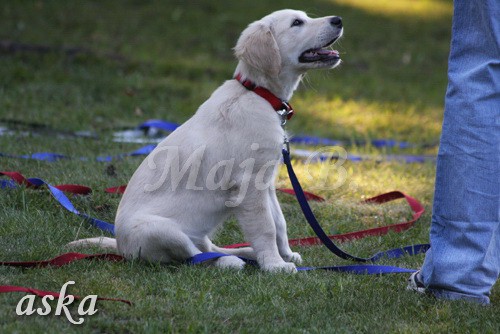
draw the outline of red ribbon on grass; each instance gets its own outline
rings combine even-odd
[[[381,204],[389,202],[393,200],[404,198],[412,209],[413,213],[412,219],[406,222],[379,227],[358,231],[328,236],[331,240],[346,241],[358,239],[370,236],[379,236],[387,234],[391,231],[396,232],[401,232],[412,227],[425,211],[423,205],[414,198],[399,191],[394,191],[372,197],[363,201],[363,203],[370,203]],[[322,244],[321,240],[317,237],[305,237],[307,238],[290,239],[289,242],[290,246],[305,246],[318,245]],[[224,248],[236,248],[249,246],[249,243],[239,243],[226,246]]]
[[[25,177],[19,172],[9,172],[1,171],[0,175],[4,175],[8,177],[17,183],[17,184],[25,186],[29,188],[34,188],[36,189],[42,186],[33,182],[29,179]],[[62,191],[80,195],[86,195],[91,193],[92,189],[89,187],[80,185],[72,184],[62,184],[60,185],[55,185],[54,187]]]
[[[52,266],[53,267],[60,267],[68,264],[75,261],[85,259],[89,260],[96,259],[101,259],[109,261],[118,262],[124,260],[122,256],[115,254],[108,253],[102,254],[88,254],[76,253],[72,252],[70,253],[66,253],[49,260],[35,261],[0,261],[0,265],[17,267],[32,268],[36,267],[40,268]]]

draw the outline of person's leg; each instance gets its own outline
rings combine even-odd
[[[437,167],[434,204],[430,237],[431,246],[420,272],[425,287],[438,298],[449,299],[463,299],[488,304],[491,289],[498,278],[500,265],[500,76],[500,2],[496,0],[455,0],[450,58],[448,72],[449,81],[445,101],[445,111]]]

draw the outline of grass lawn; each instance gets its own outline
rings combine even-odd
[[[361,162],[347,161],[340,165],[293,163],[305,189],[324,195],[326,202],[311,204],[327,233],[340,233],[400,222],[412,216],[408,206],[401,201],[381,206],[360,204],[361,199],[396,189],[418,198],[428,210],[412,230],[345,243],[341,247],[361,257],[402,245],[428,242],[435,164],[408,164],[382,159],[387,154],[436,154],[441,124],[451,23],[452,1],[444,0],[370,0],[184,1],[33,1],[0,2],[0,126],[14,130],[15,134],[0,136],[0,154],[55,152],[76,158],[51,162],[0,157],[0,171],[18,171],[29,177],[39,177],[53,184],[74,183],[87,185],[95,189],[91,196],[70,197],[81,212],[112,222],[120,197],[102,192],[104,188],[126,183],[143,158],[131,157],[106,163],[95,161],[95,157],[133,151],[143,145],[113,142],[113,133],[155,118],[180,123],[188,119],[217,86],[232,76],[236,64],[231,51],[241,30],[250,22],[280,8],[297,8],[316,16],[339,15],[344,18],[345,36],[336,46],[345,63],[334,71],[311,72],[291,100],[298,114],[287,125],[290,132],[344,140],[347,153],[375,157]],[[43,290],[59,291],[64,282],[75,280],[69,293],[129,299],[135,306],[109,302],[97,302],[98,314],[87,317],[83,325],[71,325],[64,316],[16,316],[15,308],[23,293],[0,294],[0,333],[140,333],[144,332],[277,333],[395,333],[499,333],[499,287],[495,286],[491,299],[493,306],[485,308],[460,302],[444,302],[405,291],[407,275],[359,276],[318,271],[293,275],[264,273],[250,267],[240,272],[182,265],[164,266],[137,262],[115,263],[96,261],[83,261],[60,268],[26,269],[0,267],[0,285],[28,286]],[[20,189],[0,190],[0,261],[24,261],[49,259],[64,252],[63,245],[77,238],[106,235],[60,207],[45,190]],[[312,235],[294,198],[279,194],[291,239]],[[296,247],[307,266],[351,264],[333,256],[323,247]],[[233,220],[214,240],[220,245],[242,242],[242,236]],[[384,137],[416,144],[407,149],[379,148],[364,143]],[[418,268],[424,259],[421,255],[381,261],[385,264]],[[95,138],[61,136],[62,132],[91,131]],[[339,168],[346,169],[346,182],[332,190]],[[277,183],[281,187],[291,187],[283,167]]]

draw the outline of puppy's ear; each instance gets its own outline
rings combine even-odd
[[[235,56],[240,60],[261,71],[269,73],[275,77],[279,74],[281,67],[281,58],[278,46],[274,37],[269,27],[261,22],[256,22],[249,25],[242,33],[234,49]]]

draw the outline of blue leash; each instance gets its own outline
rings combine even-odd
[[[316,234],[329,250],[341,258],[365,263],[368,262],[374,263],[383,258],[393,259],[408,255],[415,255],[424,253],[430,248],[430,244],[418,244],[389,250],[377,253],[369,258],[362,258],[351,255],[338,248],[324,231],[316,219],[310,207],[300,184],[294,172],[290,159],[290,155],[288,149],[283,149],[283,154],[284,162],[287,168],[292,185],[297,197],[297,199],[308,222]],[[297,267],[298,271],[324,270],[329,271],[357,274],[377,275],[382,274],[405,273],[412,273],[416,271],[415,269],[410,269],[393,266],[373,265],[349,265],[345,266],[302,267]],[[232,256],[226,254],[209,252],[196,255],[187,261],[193,265],[216,259],[225,256]],[[255,265],[255,261],[253,261],[242,258],[246,262]]]
[[[358,257],[345,252],[336,245],[328,236],[321,227],[310,207],[303,190],[294,171],[291,163],[288,142],[286,140],[286,147],[282,151],[284,163],[286,165],[290,180],[300,206],[307,221],[317,236],[330,251],[342,259],[351,260],[358,262],[365,263],[369,262],[373,263],[384,257],[389,258],[398,258],[407,255],[414,255],[424,253],[430,248],[430,244],[425,244],[413,245],[381,252],[377,253],[371,257],[367,258]],[[381,268],[377,265],[376,273],[387,273],[383,270],[388,270],[388,273],[393,273],[400,269],[408,273],[407,269],[413,272],[416,270],[402,268],[394,267]],[[349,266],[355,271],[363,270],[370,271],[374,269],[372,265],[358,265],[356,266]],[[321,267],[324,268],[333,268],[331,267]]]
[[[377,265],[346,265],[344,266],[333,266],[311,267],[297,267],[297,271],[307,271],[320,270],[355,274],[360,275],[377,275],[384,274],[407,273],[412,273],[417,270],[393,266]],[[188,260],[186,264],[195,265],[201,264],[208,261],[212,261],[225,256],[233,256],[227,254],[212,252],[207,252],[196,255]],[[257,266],[256,261],[246,259],[239,257],[248,264]]]

